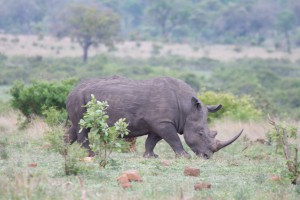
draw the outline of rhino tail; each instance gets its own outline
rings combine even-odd
[[[65,127],[67,127],[68,122],[69,118],[69,115],[67,115],[67,118],[65,123]]]

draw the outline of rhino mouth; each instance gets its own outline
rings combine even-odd
[[[205,152],[207,153],[201,153],[197,150],[196,149],[192,149],[199,158],[209,159],[211,157],[212,153],[211,153]]]
[[[206,159],[208,159],[212,156],[209,154],[205,153],[201,153],[197,155],[199,156],[197,157],[200,157]]]

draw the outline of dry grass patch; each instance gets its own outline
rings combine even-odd
[[[5,114],[0,115],[0,132],[11,133],[15,132],[18,128],[17,124],[18,120],[18,116],[17,112],[12,111],[4,115]]]
[[[221,140],[225,140],[229,138],[238,132],[242,129],[244,129],[243,134],[243,136],[245,136],[251,140],[254,141],[258,139],[265,139],[267,134],[270,129],[268,122],[263,120],[259,121],[244,122],[240,121],[236,121],[228,119],[223,119],[225,120],[217,121],[211,128],[218,131],[217,139],[218,138]]]
[[[32,120],[28,126],[25,131],[26,136],[27,134],[28,139],[38,139],[43,137],[46,132],[50,131],[50,127],[48,126],[46,122],[44,122],[41,118],[37,118],[33,120]]]

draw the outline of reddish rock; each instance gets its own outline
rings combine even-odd
[[[272,181],[276,182],[281,181],[281,180],[280,176],[275,175],[274,174],[271,178]]]
[[[44,149],[50,149],[52,146],[52,144],[45,144],[41,147]]]
[[[209,183],[205,183],[201,182],[203,183],[197,183],[194,185],[194,189],[196,190],[209,189],[211,188],[211,184]]]
[[[133,186],[128,182],[126,183],[121,184],[124,189],[129,188],[131,188]]]
[[[127,170],[129,171],[125,171],[124,174],[126,174],[130,182],[131,181],[136,181],[141,182],[142,180],[140,176],[136,170]]]
[[[165,166],[170,166],[171,165],[171,161],[169,160],[163,160],[162,159],[161,164]]]
[[[187,176],[193,176],[198,177],[200,174],[200,169],[190,167],[186,167],[184,171],[184,175]]]
[[[117,178],[117,180],[119,183],[120,184],[130,183],[129,182],[129,180],[126,174],[123,174]]]
[[[32,168],[37,167],[37,163],[32,163],[27,166],[32,167],[34,167]]]

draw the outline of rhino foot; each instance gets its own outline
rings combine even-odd
[[[154,153],[155,152],[149,153],[145,152],[143,156],[145,158],[158,158],[158,155]]]
[[[93,151],[89,150],[88,151],[88,157],[94,157],[95,155],[95,153]]]
[[[175,157],[178,158],[182,158],[182,157],[190,159],[191,157],[192,156],[188,153],[184,151],[185,152],[178,153],[177,152]]]

